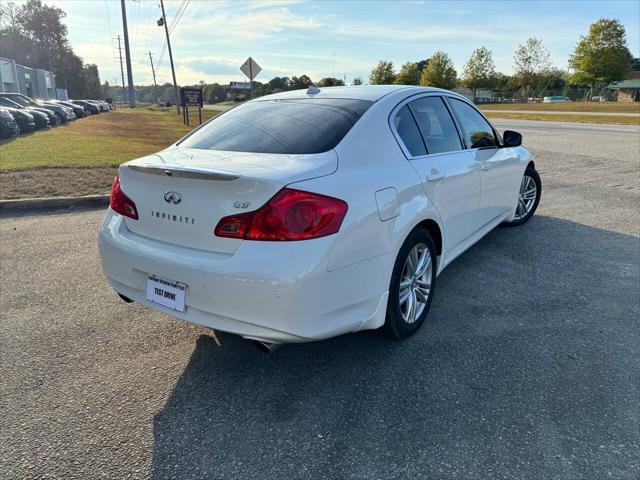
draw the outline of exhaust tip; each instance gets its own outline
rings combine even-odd
[[[119,293],[118,292],[118,296],[126,303],[132,303],[135,302],[131,299]]]
[[[275,350],[281,346],[281,344],[264,342],[257,340],[253,340],[252,342],[255,347],[262,352],[266,354],[272,353]]]

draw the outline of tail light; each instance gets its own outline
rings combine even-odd
[[[220,220],[214,231],[216,236],[250,240],[273,241],[287,241],[313,239],[333,234],[338,232],[348,209],[347,203],[338,199],[314,193],[286,188],[279,192],[264,205],[256,211],[225,217]]]
[[[113,181],[111,194],[110,197],[110,206],[112,210],[124,216],[137,220],[139,218],[135,203],[123,192],[120,186],[119,177],[116,175]]]

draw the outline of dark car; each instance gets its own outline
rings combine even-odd
[[[22,112],[26,112],[33,116],[36,127],[36,129],[46,129],[51,127],[49,117],[45,114],[34,109],[23,109]]]
[[[99,108],[101,112],[107,112],[111,110],[111,108],[110,104],[105,101],[101,100],[91,99],[84,99],[84,101],[88,102],[95,105]]]
[[[0,139],[7,139],[12,138],[20,134],[20,128],[18,124],[12,114],[6,109],[0,107]]]
[[[52,100],[51,101],[47,103],[53,103],[57,104],[71,108],[74,112],[77,118],[83,118],[87,116],[87,114],[82,106],[77,105],[71,102],[66,101]]]
[[[96,114],[100,114],[100,108],[97,106],[93,104],[83,100],[72,100],[71,103],[80,106],[84,109],[86,113],[92,115]]]
[[[61,123],[66,123],[76,118],[75,114],[71,108],[63,106],[64,105],[49,104],[38,102],[26,96],[19,93],[8,93],[0,93],[0,98],[7,98],[17,103],[23,107],[45,108],[54,112],[54,113],[59,119]]]
[[[32,132],[36,130],[36,123],[34,118],[32,114],[23,109],[16,109],[6,108],[15,119],[19,126],[21,134]]]
[[[58,118],[53,111],[44,108],[34,107],[24,107],[10,99],[4,97],[0,97],[0,107],[10,108],[23,109],[30,113],[37,112],[44,114],[47,118],[50,126],[57,126],[60,122]]]

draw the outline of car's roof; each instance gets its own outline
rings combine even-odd
[[[258,100],[292,99],[301,98],[342,98],[375,101],[389,94],[404,90],[407,94],[426,92],[452,92],[431,87],[422,87],[402,85],[362,85],[358,86],[320,87],[311,87],[318,93],[308,93],[308,89],[302,89],[283,92],[260,97]]]

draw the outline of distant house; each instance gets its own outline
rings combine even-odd
[[[231,81],[229,85],[226,89],[226,94],[227,100],[233,100],[240,101],[245,100],[251,90],[251,86],[250,82],[243,82]]]
[[[606,88],[610,90],[618,90],[618,102],[640,102],[640,78],[633,78],[624,80],[608,85]]]

